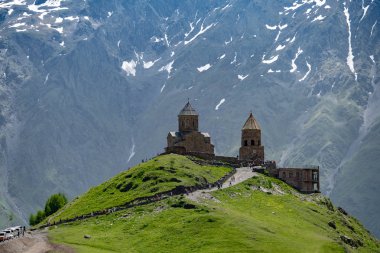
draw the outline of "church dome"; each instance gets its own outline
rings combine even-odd
[[[198,114],[195,110],[191,105],[190,102],[187,102],[187,103],[181,111],[180,110],[179,116],[186,115],[191,115],[198,116]]]
[[[243,130],[253,129],[260,130],[260,127],[257,121],[254,117],[252,113],[250,113],[250,114],[242,129]]]

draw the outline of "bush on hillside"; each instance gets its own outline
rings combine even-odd
[[[60,193],[56,194],[54,194],[48,198],[48,199],[45,205],[45,215],[48,216],[56,212],[68,202],[66,197],[64,194]]]
[[[35,215],[31,214],[29,218],[29,224],[32,226],[36,225],[43,221],[46,217],[56,212],[61,208],[68,202],[66,196],[61,193],[57,193],[59,194],[54,194],[49,197],[45,204],[45,209],[43,210],[39,210]]]

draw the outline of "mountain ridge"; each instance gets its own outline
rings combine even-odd
[[[257,1],[215,1],[211,3],[188,1],[183,2],[167,1],[125,3],[121,1],[102,3],[94,1],[49,1],[39,4],[29,1],[5,1],[0,4],[0,50],[1,120],[2,155],[0,169],[1,175],[8,174],[9,184],[3,183],[0,191],[9,196],[6,206],[18,206],[25,217],[39,208],[51,191],[65,191],[71,198],[118,172],[160,152],[164,146],[166,130],[174,128],[176,111],[189,96],[202,116],[201,128],[209,131],[219,154],[235,155],[239,146],[239,129],[247,111],[252,109],[262,125],[268,159],[280,161],[282,165],[321,164],[323,191],[330,194],[334,202],[342,206],[361,219],[370,229],[378,234],[379,225],[373,225],[372,220],[377,220],[377,203],[376,192],[378,152],[363,152],[378,145],[376,134],[379,115],[369,105],[378,102],[378,80],[379,38],[377,16],[379,4],[373,1],[352,2],[344,1],[287,1],[264,3]],[[350,179],[354,164],[366,164],[357,175],[367,180],[359,183]],[[33,185],[44,185],[43,189],[26,190]],[[369,204],[375,205],[369,216],[365,207]],[[352,144],[361,139],[367,140],[356,147]],[[350,145],[356,161],[350,160]],[[208,64],[209,68],[201,72],[197,69]],[[148,142],[145,133],[153,133]],[[353,59],[348,61],[350,47]],[[361,125],[365,130],[359,138]],[[58,184],[56,177],[63,179]]]

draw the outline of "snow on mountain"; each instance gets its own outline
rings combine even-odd
[[[37,207],[29,199],[37,199],[38,206],[53,189],[67,190],[72,197],[115,173],[157,153],[164,148],[167,129],[173,129],[178,109],[189,98],[194,100],[194,105],[202,114],[202,128],[210,132],[220,154],[236,155],[239,145],[239,130],[248,110],[253,109],[262,126],[268,159],[277,160],[286,165],[319,164],[321,171],[323,191],[329,194],[347,210],[352,211],[368,225],[371,220],[380,220],[374,213],[380,212],[376,206],[369,216],[363,208],[371,201],[380,204],[368,191],[365,197],[358,193],[376,178],[374,170],[362,168],[365,186],[350,181],[346,170],[356,166],[350,159],[367,148],[366,137],[376,133],[376,113],[371,110],[364,113],[371,100],[371,108],[375,108],[378,89],[379,30],[378,25],[379,4],[369,0],[356,1],[306,0],[259,2],[261,1],[179,1],[171,3],[160,1],[80,1],[8,0],[0,2],[0,88],[5,95],[0,98],[0,107],[9,109],[0,112],[0,138],[8,164],[0,164],[0,173],[9,172],[12,184],[8,189],[12,198],[24,213],[34,212]],[[26,192],[17,185],[29,185],[30,178],[47,188]],[[226,138],[215,126],[215,114],[226,123],[223,130],[230,132]],[[371,124],[358,134],[365,115],[371,115]],[[57,175],[64,179],[59,183],[46,175]],[[380,234],[380,222],[369,227]],[[367,168],[379,162],[374,154]],[[343,192],[349,192],[353,199],[348,200],[343,197]],[[349,190],[343,186],[346,181],[352,182]],[[151,139],[146,142],[145,132],[151,133]],[[156,121],[154,127],[147,123],[147,119]],[[370,138],[371,145],[376,146],[376,138]],[[229,121],[231,113],[237,118]],[[228,107],[224,107],[227,97]]]

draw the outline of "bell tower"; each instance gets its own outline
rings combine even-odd
[[[198,113],[194,110],[189,101],[188,101],[186,105],[184,107],[180,112],[178,116],[179,132],[185,132],[198,131]]]
[[[239,160],[248,160],[255,161],[264,162],[264,147],[261,142],[261,130],[259,125],[251,112],[242,129],[241,142],[241,146],[239,150]]]

